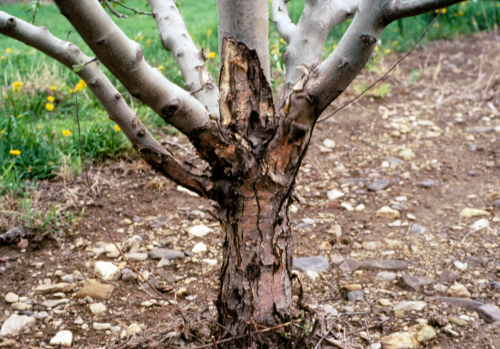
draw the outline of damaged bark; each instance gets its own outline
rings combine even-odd
[[[223,249],[224,256],[220,277],[221,287],[217,303],[219,322],[238,335],[246,334],[249,325],[275,326],[289,319],[292,312],[291,282],[292,252],[291,247],[292,239],[288,213],[293,184],[309,142],[316,116],[313,101],[303,88],[310,73],[306,71],[302,80],[294,86],[292,95],[280,97],[274,105],[271,88],[262,69],[256,52],[232,38],[224,38],[222,50],[222,64],[220,80],[220,129],[225,135],[226,142],[214,151],[218,159],[212,162],[215,186],[213,199],[219,203],[218,212],[224,234]],[[258,338],[258,347],[275,347],[279,338],[272,332]]]

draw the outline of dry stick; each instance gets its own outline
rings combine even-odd
[[[410,55],[433,25],[438,19],[444,10],[442,8],[435,18],[429,25],[420,37],[408,52],[395,63],[389,70],[357,96],[339,108],[329,115],[318,121],[317,123],[320,123],[328,119],[336,114],[343,109],[357,100],[369,90],[375,86],[379,82],[384,79],[387,75],[393,71],[397,65],[409,55]]]
[[[214,323],[221,328],[225,330],[234,337],[237,337],[230,329],[211,318],[203,315],[186,310],[180,308],[174,305],[147,280],[143,276],[128,259],[124,254],[120,247],[117,245],[110,232],[107,226],[102,218],[98,208],[95,204],[94,207],[99,217],[101,224],[112,242],[118,250],[123,258],[136,274],[140,275],[151,288],[162,298],[168,303],[167,306],[177,311],[180,315],[184,322],[186,323],[183,313],[187,313],[193,315],[198,316]],[[78,109],[77,93],[75,93],[76,115],[77,119],[79,142],[79,147],[82,165],[84,164],[83,160],[83,156],[81,136],[81,127],[79,118]],[[94,203],[97,203],[96,198],[92,189],[89,178],[88,168],[84,171],[86,178],[86,182],[93,199]]]
[[[363,316],[364,319],[365,327],[368,338],[370,345],[371,348],[372,342],[371,337],[370,336],[367,322],[366,317],[366,315]]]

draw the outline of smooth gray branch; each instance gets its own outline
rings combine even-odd
[[[196,129],[205,128],[210,123],[209,114],[203,105],[186,91],[171,82],[157,69],[150,66],[144,59],[140,45],[126,36],[123,32],[112,20],[97,0],[55,0],[62,14],[65,15],[99,59],[123,84],[130,93],[150,107],[172,125],[184,133],[188,133]]]
[[[289,16],[287,2],[290,0],[273,0],[272,5],[272,11],[273,21],[275,25],[277,31],[284,40],[289,43],[295,32],[296,26],[292,21]]]
[[[391,0],[387,5],[384,11],[384,16],[388,22],[392,22],[396,20],[401,18],[419,15],[427,12],[432,11],[450,6],[463,1],[461,0],[415,0],[409,1],[395,0]]]
[[[219,57],[223,46],[223,39],[232,37],[238,41],[245,43],[251,50],[256,50],[266,78],[270,81],[269,42],[268,38],[269,32],[269,23],[268,0],[217,0],[218,20]]]
[[[292,86],[299,81],[303,74],[298,68],[302,65],[312,68],[321,63],[323,55],[323,50],[327,35],[331,29],[353,17],[358,10],[361,0],[308,0],[305,5],[304,10],[300,18],[293,36],[291,37],[289,46],[283,57],[287,70],[287,75],[284,86],[284,92],[287,96]]]
[[[208,175],[188,164],[174,158],[170,151],[163,148],[144,126],[136,115],[127,104],[122,96],[100,69],[98,61],[85,55],[77,46],[70,42],[61,40],[55,37],[45,27],[37,27],[4,12],[0,11],[0,33],[20,41],[50,56],[72,70],[76,66],[82,67],[75,74],[82,78],[107,112],[109,116],[120,128],[145,160],[159,172],[173,180],[173,181],[199,193],[203,194],[206,186],[210,187],[207,180]]]
[[[219,90],[217,85],[206,67],[203,53],[197,49],[175,4],[172,0],[148,0],[158,27],[161,40],[164,47],[172,53],[178,65],[186,83],[188,89],[209,111],[212,115],[219,116],[219,111],[218,102]]]

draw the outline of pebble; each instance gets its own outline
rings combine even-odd
[[[5,297],[5,301],[8,303],[17,303],[19,300],[19,296],[11,292],[9,292]]]
[[[111,258],[116,258],[120,256],[121,255],[120,252],[115,244],[111,243],[110,243],[106,245],[105,249],[106,257]]]
[[[90,305],[90,309],[92,313],[92,314],[97,315],[102,313],[106,311],[107,308],[106,307],[103,303],[95,303]]]
[[[460,275],[457,273],[453,271],[449,270],[445,270],[440,276],[440,281],[444,283],[448,283],[451,284],[460,279]]]
[[[486,304],[478,308],[478,313],[482,319],[483,318],[486,322],[490,323],[493,323],[497,321],[500,321],[500,309],[497,307],[493,305],[489,304]]]
[[[414,159],[416,156],[412,149],[403,149],[399,154],[400,157],[406,161],[408,161]]]
[[[67,330],[62,330],[64,331],[59,331],[50,341],[50,345],[53,345],[67,347],[71,347],[73,339],[73,335],[71,331]]]
[[[465,320],[455,316],[448,316],[448,320],[452,323],[458,326],[464,326],[468,325],[468,321]]]
[[[400,211],[396,210],[393,209],[387,206],[383,206],[383,207],[376,211],[376,215],[374,216],[381,218],[394,220],[400,217]]]
[[[98,323],[94,322],[93,324],[93,328],[94,330],[98,330],[102,331],[109,330],[111,328],[111,324],[107,323]]]
[[[140,236],[136,235],[135,235],[128,241],[129,251],[130,253],[134,253],[138,251],[140,248],[142,243],[142,239]]]
[[[77,318],[73,323],[78,325],[82,325],[84,322],[84,321],[80,316],[78,317]]]
[[[175,259],[181,259],[185,257],[185,255],[183,252],[164,248],[156,248],[148,252],[149,257],[152,259],[160,259],[165,258],[170,260]]]
[[[427,230],[426,228],[417,224],[412,224],[411,228],[410,229],[410,233],[419,234],[424,234]]]
[[[427,306],[427,302],[421,301],[402,301],[393,306],[393,310],[414,311],[421,311]]]
[[[478,220],[471,225],[470,228],[473,231],[478,231],[489,227],[490,224],[488,219],[484,218],[479,220]]]
[[[31,304],[21,303],[23,302],[19,302],[17,303],[12,303],[11,306],[14,310],[22,311],[29,310],[33,307],[32,306]]]
[[[125,255],[129,261],[133,262],[142,261],[148,259],[148,253],[144,253],[134,252],[135,253],[131,253],[125,254]]]
[[[50,315],[45,311],[41,311],[37,313],[32,316],[37,320],[41,321],[48,317]]]
[[[202,224],[199,225],[191,227],[188,231],[188,234],[194,237],[203,237],[207,235],[212,232],[213,232],[213,229],[206,226]]]
[[[192,250],[192,252],[196,254],[197,253],[206,252],[208,250],[206,244],[202,243],[204,242],[200,242],[194,246]]]
[[[135,280],[137,279],[137,275],[131,270],[127,268],[127,269],[122,270],[122,274],[121,279],[126,282]]]
[[[354,302],[359,299],[359,300],[363,300],[365,294],[363,290],[359,290],[355,291],[352,291],[348,292],[347,297],[348,301],[353,302]]]
[[[122,226],[127,226],[132,224],[132,221],[130,219],[126,218],[119,223],[121,227]]]
[[[347,258],[341,265],[340,263],[339,269],[345,272],[351,272],[357,270],[361,265],[361,263],[355,259]]]
[[[38,286],[34,289],[34,293],[37,294],[43,294],[61,292],[69,292],[74,289],[74,284],[64,283],[59,283],[55,284],[46,284]]]
[[[64,304],[69,303],[69,299],[60,299],[56,300],[47,300],[41,304],[43,306],[47,308],[54,308],[61,304]]]
[[[417,186],[421,188],[425,188],[428,189],[436,186],[436,182],[432,180],[426,180],[428,181],[424,181],[417,184]]]
[[[390,186],[390,180],[388,179],[378,179],[369,184],[367,188],[367,189],[371,191],[379,191],[384,190],[388,187]]]
[[[106,284],[103,284],[95,280],[90,279],[84,281],[83,286],[77,294],[76,297],[82,299],[87,297],[91,297],[93,299],[107,299],[111,298],[112,294],[114,291],[114,286]]]
[[[466,208],[461,211],[460,216],[468,218],[482,216],[487,216],[491,215],[490,212],[478,209],[470,208]]]
[[[327,192],[328,199],[331,201],[334,201],[345,196],[345,195],[343,192],[336,189],[334,189]]]
[[[446,292],[448,289],[448,287],[442,284],[438,283],[433,286],[433,289],[437,291],[438,292],[442,293],[446,293]]]
[[[94,268],[94,272],[106,280],[112,281],[116,281],[120,279],[121,273],[120,269],[112,263],[104,261],[97,261]]]
[[[390,260],[386,259],[388,260],[366,260],[361,263],[360,268],[363,269],[370,269],[391,270],[404,270],[407,268],[407,264],[405,261],[397,260]]]
[[[383,272],[379,272],[376,276],[376,279],[380,280],[389,281],[394,281],[396,277],[396,274],[392,272],[381,271]]]
[[[330,259],[332,264],[337,266],[341,264],[345,261],[346,257],[342,255],[338,254],[333,254]]]
[[[464,285],[460,284],[455,284],[451,286],[450,286],[447,292],[448,295],[452,297],[461,298],[470,298],[471,296],[470,292],[467,289]]]
[[[173,264],[170,260],[166,258],[162,258],[157,265],[157,268],[162,268],[164,267],[173,265]]]
[[[308,271],[308,270],[317,272],[321,272],[330,268],[329,262],[325,257],[321,256],[312,256],[314,257],[293,258],[292,269],[297,270]]]
[[[454,264],[455,267],[459,270],[463,271],[467,269],[468,265],[468,263],[464,263],[459,261],[455,261]]]
[[[430,285],[431,284],[436,283],[436,281],[430,278],[424,276],[402,275],[398,281],[398,286],[399,286],[404,289],[412,291],[419,291],[422,286]]]
[[[1,328],[0,332],[0,336],[8,337],[12,336],[16,336],[20,334],[25,330],[34,327],[36,323],[36,319],[35,318],[22,315],[13,314],[5,321]]]
[[[381,246],[381,243],[378,241],[364,241],[362,244],[363,249],[369,251],[374,251],[378,250]]]

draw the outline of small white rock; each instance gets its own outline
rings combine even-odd
[[[105,280],[116,281],[120,279],[121,273],[120,269],[112,263],[103,261],[97,261],[94,268],[95,273],[104,278]]]
[[[67,330],[65,330],[58,332],[50,341],[50,345],[60,346],[67,347],[71,347],[73,339],[73,335],[71,331]]]
[[[344,197],[345,194],[342,192],[336,189],[334,189],[327,192],[328,199],[331,201],[333,201],[342,197]]]
[[[9,303],[17,303],[19,300],[19,296],[11,292],[9,292],[5,297],[6,302]]]
[[[202,242],[200,242],[194,246],[192,250],[193,253],[197,253],[206,252],[207,250],[207,245]]]
[[[96,315],[102,313],[106,311],[106,306],[102,303],[95,303],[90,305],[90,309],[92,313],[92,314]]]
[[[202,237],[207,235],[212,232],[213,232],[213,229],[206,226],[202,224],[199,225],[191,227],[188,231],[189,235],[190,235],[194,237]]]

